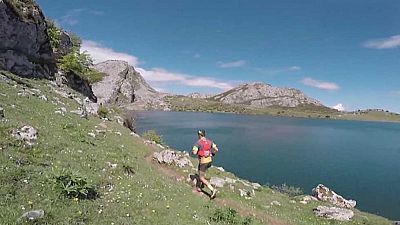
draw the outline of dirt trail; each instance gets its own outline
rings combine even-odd
[[[240,215],[254,217],[260,220],[264,223],[270,225],[292,225],[291,223],[275,218],[265,214],[253,209],[251,209],[242,205],[238,202],[228,199],[223,199],[218,197],[212,201],[216,203],[221,206],[229,207],[237,211]],[[208,196],[202,193],[197,192],[191,185],[186,182],[186,177],[182,174],[175,170],[159,164],[153,160],[152,156],[154,152],[152,152],[145,157],[146,162],[150,164],[161,172],[168,177],[172,178],[178,182],[184,183],[193,188],[193,193],[204,198],[205,199],[209,200]]]

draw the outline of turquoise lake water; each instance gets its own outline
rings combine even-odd
[[[176,112],[141,112],[136,114],[137,130],[141,134],[144,130],[154,129],[162,135],[165,143],[175,149],[190,151],[193,144],[197,139],[196,130],[201,128],[206,130],[208,137],[218,144],[220,152],[215,159],[214,164],[222,167],[240,177],[262,184],[278,185],[283,183],[302,188],[305,193],[311,193],[311,189],[321,182],[345,197],[357,200],[357,208],[395,220],[400,220],[400,123],[366,122],[306,119],[243,115]]]

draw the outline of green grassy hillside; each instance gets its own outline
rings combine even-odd
[[[245,114],[260,115],[279,116],[290,117],[313,118],[335,119],[344,120],[353,120],[376,121],[389,121],[400,122],[400,114],[381,111],[370,111],[366,110],[361,113],[354,112],[341,112],[324,106],[306,105],[302,105],[295,107],[287,107],[273,106],[262,108],[252,107],[248,105],[228,104],[210,99],[196,99],[183,96],[169,96],[167,101],[173,111],[190,111],[199,112],[222,113],[232,113]]]
[[[319,224],[390,224],[389,220],[355,210],[355,218],[349,222],[336,222],[315,218],[312,209],[321,203],[314,202],[307,205],[299,203],[299,197],[294,197],[274,191],[266,186],[257,191],[255,198],[247,200],[230,190],[228,186],[221,188],[219,197],[212,202],[206,196],[193,192],[193,187],[184,180],[192,170],[159,165],[153,162],[150,156],[158,147],[145,145],[143,139],[131,135],[130,131],[114,121],[103,120],[95,117],[81,118],[69,111],[76,110],[79,106],[74,100],[60,96],[53,91],[48,81],[21,79],[5,72],[13,81],[0,74],[0,106],[4,108],[5,117],[0,123],[0,224],[169,224],[302,224],[306,225]],[[31,147],[24,146],[23,142],[15,140],[11,135],[13,130],[24,125],[29,125],[38,129],[38,139],[36,144]],[[34,221],[26,221],[20,217],[26,211],[41,209],[45,211],[44,217]],[[235,178],[233,174],[222,172],[213,168],[208,176],[229,177]],[[63,107],[67,110],[65,115],[56,112]],[[281,205],[270,205],[274,201],[278,201]],[[75,187],[68,186],[68,181],[72,184],[76,183]],[[241,184],[236,184],[235,188],[241,188]],[[85,198],[85,190],[90,193]],[[47,100],[40,96],[45,95]]]

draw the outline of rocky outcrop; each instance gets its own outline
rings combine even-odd
[[[165,109],[167,106],[164,101],[165,94],[160,93],[153,89],[135,69],[126,62],[115,60],[109,60],[95,65],[95,69],[100,72],[106,74],[102,81],[93,84],[93,90],[98,99],[98,103],[113,104],[117,104],[134,110],[137,109]]]
[[[196,92],[195,93],[191,93],[187,95],[187,97],[197,99],[204,99],[212,97],[212,95],[208,94],[204,94]]]
[[[339,208],[335,207],[319,206],[314,210],[315,215],[323,218],[341,221],[348,221],[354,216],[354,212],[352,210]]]
[[[63,30],[60,30],[60,42],[55,51],[55,54],[57,58],[61,57],[68,54],[72,52],[74,46],[71,38],[69,33]]]
[[[229,104],[241,104],[248,105],[261,108],[270,106],[295,107],[301,105],[308,105],[323,106],[320,102],[307,96],[299,90],[291,88],[284,88],[274,87],[269,84],[261,83],[254,83],[252,84],[243,84],[238,87],[212,97],[211,99],[223,102]]]
[[[71,71],[67,73],[57,73],[56,76],[58,81],[61,81],[61,83],[80,93],[89,98],[92,102],[97,102],[97,98],[94,93],[92,89],[92,86],[88,80],[83,78],[77,74],[72,71]]]
[[[167,164],[169,165],[174,164],[179,167],[182,168],[187,166],[192,167],[194,166],[190,160],[190,157],[188,153],[183,153],[170,150],[167,149],[160,152],[156,152],[153,154],[153,158],[157,160],[160,164]]]
[[[41,10],[33,0],[18,1],[6,0],[0,0],[0,69],[9,71],[20,76],[30,78],[51,78],[56,70],[56,64],[51,46],[49,37],[47,33],[47,24],[44,16]]]
[[[322,201],[327,201],[337,206],[347,208],[353,208],[357,205],[355,200],[346,200],[343,196],[339,195],[332,190],[320,183],[317,187],[312,190],[313,194],[313,196]]]
[[[37,140],[38,132],[36,129],[31,126],[24,126],[21,128],[13,131],[12,136],[17,139],[20,140],[24,141],[28,146],[30,146],[34,145]]]

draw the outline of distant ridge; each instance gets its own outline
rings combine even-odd
[[[266,107],[272,106],[291,107],[296,107],[300,105],[307,105],[324,106],[322,103],[315,99],[311,98],[306,95],[301,91],[297,89],[291,88],[287,88],[273,87],[272,85],[260,82],[248,84],[243,84],[237,87],[217,95],[211,97],[211,99],[225,103],[230,104],[239,104],[248,105],[261,108]]]

